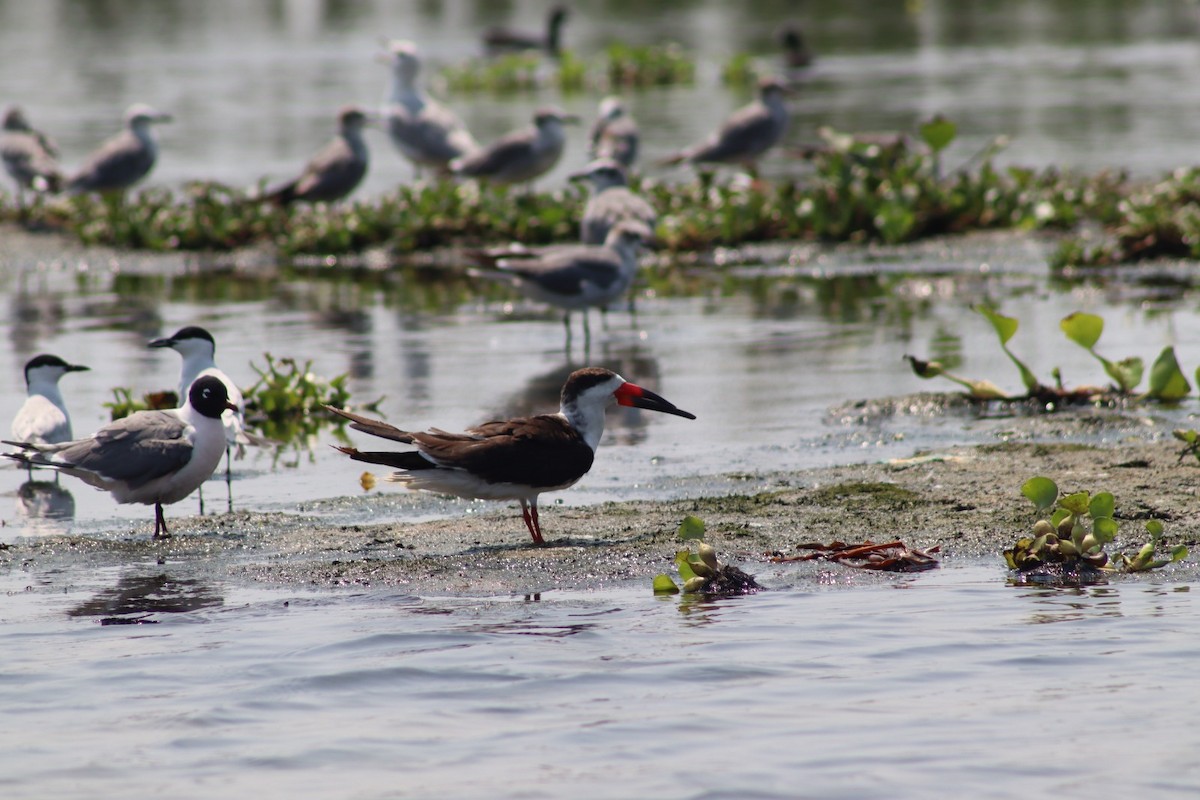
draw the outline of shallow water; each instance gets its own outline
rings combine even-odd
[[[4,576],[4,670],[0,698],[7,722],[0,786],[7,797],[170,796],[413,797],[797,797],[896,798],[940,796],[951,785],[956,796],[1194,797],[1200,778],[1192,753],[1200,742],[1186,692],[1198,652],[1191,627],[1198,608],[1188,587],[1163,576],[1074,591],[1008,587],[991,566],[955,565],[917,577],[861,580],[758,565],[777,590],[734,600],[688,604],[654,597],[641,585],[591,593],[489,598],[420,598],[384,592],[267,592],[217,584],[198,589],[177,578],[178,591],[210,600],[188,613],[154,613],[155,625],[96,625],[119,580],[127,588],[174,569],[147,564],[112,571],[53,594],[19,591],[37,575]]]
[[[0,371],[12,377],[0,394],[0,415],[10,419],[23,400],[22,366],[36,352],[54,352],[94,370],[66,376],[62,383],[78,436],[104,424],[113,386],[144,392],[175,387],[180,361],[173,351],[146,349],[145,342],[188,324],[203,324],[218,341],[218,363],[245,388],[254,383],[267,354],[312,361],[312,371],[327,378],[348,372],[355,403],[383,398],[379,410],[397,425],[456,427],[504,416],[553,411],[565,375],[586,363],[607,365],[698,415],[695,421],[628,410],[611,410],[601,453],[589,475],[575,488],[545,496],[548,503],[680,496],[703,489],[696,477],[759,473],[897,457],[952,444],[991,441],[1007,434],[1006,416],[922,407],[879,415],[846,406],[854,401],[956,388],[946,381],[920,381],[901,356],[961,356],[960,374],[993,380],[1014,394],[1021,389],[1017,373],[997,346],[993,330],[969,305],[992,301],[1023,324],[1011,346],[1045,382],[1058,365],[1068,386],[1105,383],[1102,367],[1060,334],[1057,320],[1076,309],[1101,313],[1108,322],[1099,350],[1113,359],[1136,353],[1149,363],[1163,346],[1174,345],[1186,372],[1200,362],[1200,327],[1191,293],[1177,286],[1167,295],[1159,285],[1049,287],[1038,242],[1020,236],[988,237],[874,254],[868,262],[861,251],[796,251],[806,258],[796,267],[743,268],[719,285],[701,282],[694,297],[640,297],[636,319],[623,310],[610,312],[607,332],[597,322],[589,357],[578,338],[567,357],[561,321],[533,306],[501,299],[413,309],[399,290],[297,279],[280,286],[186,277],[135,280],[100,263],[81,275],[76,262],[38,262],[25,255],[0,259],[11,304],[0,313],[11,347],[0,352]],[[357,482],[362,469],[327,446],[340,441],[329,427],[312,439],[281,449],[254,449],[233,468],[232,497],[234,509],[329,512],[356,521],[380,513],[377,507],[321,501],[363,494]],[[72,496],[75,531],[128,530],[128,520],[148,525],[153,515],[143,506],[116,506],[108,496],[65,477],[59,487]],[[1131,411],[1131,423],[1082,432],[1084,442],[1131,435],[1162,436],[1188,420],[1194,406]],[[24,471],[14,466],[0,470],[0,491],[13,499],[1,512],[10,536],[62,529],[61,520],[32,519],[22,511]],[[393,514],[407,518],[457,512],[471,504],[400,491],[384,483]],[[222,469],[206,488],[208,512],[228,508]],[[190,498],[171,508],[169,516],[194,514],[198,505]],[[355,443],[370,443],[364,435],[348,432]],[[147,267],[133,258],[132,272]]]

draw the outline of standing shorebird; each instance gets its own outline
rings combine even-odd
[[[403,483],[411,489],[439,492],[468,499],[519,500],[527,528],[535,544],[545,543],[539,523],[537,503],[540,493],[570,488],[590,470],[604,427],[605,408],[612,403],[695,419],[695,415],[682,410],[655,393],[627,381],[608,369],[589,367],[572,372],[562,388],[559,413],[489,422],[456,434],[434,428],[423,432],[406,432],[387,423],[328,406],[328,410],[351,421],[353,429],[416,447],[410,451],[361,451],[352,447],[335,447],[354,460],[397,468],[388,480]]]
[[[581,241],[585,244],[599,244],[604,242],[610,230],[617,224],[626,220],[634,220],[653,232],[657,222],[657,213],[650,204],[627,187],[625,173],[620,164],[612,159],[599,159],[589,164],[585,170],[568,176],[570,181],[588,181],[591,191],[591,195],[585,207],[580,227]]]
[[[582,312],[586,349],[590,344],[590,328],[588,320],[588,308],[603,308],[628,292],[636,276],[640,247],[653,239],[653,232],[644,225],[631,219],[619,223],[610,230],[603,245],[575,245],[548,247],[537,250],[486,252],[479,254],[480,260],[490,261],[495,271],[473,273],[481,276],[504,281],[531,299],[563,309],[567,348],[571,343],[570,313],[577,310]]]
[[[353,192],[365,176],[368,168],[368,152],[363,135],[363,128],[374,120],[368,112],[356,106],[346,106],[340,109],[338,116],[338,131],[334,138],[312,157],[298,177],[267,190],[266,199],[285,206],[298,201],[314,203],[338,201]]]
[[[512,184],[530,182],[553,169],[562,156],[566,141],[564,123],[578,123],[578,117],[568,114],[556,108],[542,108],[535,113],[533,125],[509,133],[493,143],[474,152],[454,160],[450,165],[455,174],[501,183]]]
[[[568,16],[568,11],[564,6],[556,5],[549,10],[546,20],[546,29],[544,34],[521,31],[500,27],[492,27],[485,31],[482,36],[485,49],[489,54],[496,54],[505,51],[540,50],[554,57],[558,57],[561,53],[562,37],[562,28]]]
[[[224,384],[217,377],[205,376],[192,383],[182,407],[170,410],[137,412],[103,427],[86,439],[50,444],[11,441],[4,443],[18,446],[22,451],[3,455],[28,465],[49,467],[78,478],[95,487],[110,493],[118,503],[140,503],[155,506],[155,539],[170,536],[164,517],[163,505],[178,502],[195,490],[212,475],[225,448],[225,435],[221,417],[224,410],[234,408],[227,398]]]
[[[606,97],[601,101],[598,111],[598,116],[591,129],[589,137],[590,143],[589,155],[593,159],[614,159],[626,169],[631,168],[638,155],[640,136],[637,124],[629,114],[620,98],[616,97]]]
[[[225,409],[221,416],[227,442],[227,479],[230,471],[229,458],[232,447],[237,446],[240,458],[244,447],[249,441],[244,429],[244,400],[241,391],[230,377],[216,366],[215,359],[215,340],[207,330],[198,326],[184,326],[171,336],[153,340],[146,345],[151,348],[169,348],[179,353],[182,359],[178,393],[181,399],[187,395],[188,389],[200,376],[213,376],[222,382],[226,390],[226,395],[232,407]]]
[[[450,161],[479,149],[478,145],[460,118],[452,110],[426,95],[416,84],[421,64],[416,47],[412,42],[395,40],[389,43],[387,53],[383,58],[392,68],[392,80],[383,110],[383,118],[390,138],[401,154],[411,162],[417,170],[427,166],[443,173],[448,173]]]
[[[171,121],[173,117],[144,104],[134,104],[125,111],[125,130],[105,142],[87,158],[83,165],[67,182],[67,191],[73,193],[122,191],[137,183],[150,173],[157,160],[158,146],[152,131],[153,125]]]
[[[15,441],[39,444],[54,444],[72,440],[72,428],[70,418],[58,381],[69,372],[90,370],[86,366],[70,364],[57,356],[44,353],[31,359],[26,363],[24,371],[27,387],[27,398],[13,419],[11,432]]]
[[[687,148],[661,162],[666,165],[686,162],[696,165],[711,163],[744,165],[752,174],[756,172],[757,161],[765,152],[783,139],[790,118],[783,99],[789,91],[784,83],[776,79],[764,79],[759,84],[760,98],[752,103],[735,111],[718,129],[704,141]]]
[[[0,157],[7,172],[17,184],[17,206],[23,206],[23,194],[26,189],[38,193],[57,192],[61,186],[62,176],[57,162],[58,150],[50,138],[32,127],[20,107],[12,106],[6,110],[3,121],[3,131],[0,135]]]

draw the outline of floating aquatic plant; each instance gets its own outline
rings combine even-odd
[[[1185,545],[1175,545],[1167,558],[1155,558],[1163,534],[1163,524],[1153,518],[1144,524],[1151,539],[1132,557],[1119,552],[1111,557],[1105,548],[1115,542],[1119,526],[1114,517],[1115,501],[1111,493],[1104,491],[1092,495],[1085,490],[1062,496],[1054,480],[1037,475],[1022,484],[1021,493],[1035,504],[1039,519],[1034,523],[1031,537],[1023,537],[1003,552],[1008,568],[1041,581],[1076,583],[1098,581],[1105,571],[1139,572],[1158,568],[1186,557],[1189,551]]]
[[[942,160],[956,133],[953,123],[937,117],[923,124],[913,136],[857,136],[822,128],[821,142],[796,154],[811,162],[812,171],[801,180],[720,183],[705,175],[689,183],[640,182],[640,190],[660,212],[659,241],[668,250],[697,250],[769,240],[902,243],[933,235],[983,229],[1068,227],[1086,218],[1109,219],[1116,213],[1125,182],[1104,174],[1091,178],[1018,168],[996,169],[990,158],[1003,144],[999,137],[962,165],[949,170]],[[271,244],[285,260],[311,256],[340,256],[378,247],[399,257],[432,247],[516,240],[532,244],[576,240],[585,195],[576,190],[544,192],[438,181],[404,186],[372,201],[281,208],[255,199],[255,193],[211,183],[193,183],[180,192],[154,187],[122,196],[51,198],[18,212],[6,199],[0,200],[0,217],[34,227],[68,230],[87,243],[137,249],[225,251],[256,244]],[[644,59],[649,63],[672,58],[662,54]]]
[[[259,380],[244,393],[247,417],[266,438],[285,442],[296,441],[312,434],[331,421],[330,415],[314,412],[326,404],[341,407],[348,406],[351,395],[346,386],[349,377],[346,373],[328,380],[313,374],[311,360],[301,364],[293,358],[276,359],[265,352],[266,367],[262,369],[252,363],[251,367],[259,376]],[[377,400],[361,407],[371,411],[379,404]]]
[[[715,548],[703,541],[705,525],[702,519],[689,515],[680,524],[677,535],[680,540],[689,543],[689,548],[677,551],[674,562],[685,594],[730,595],[753,593],[761,588],[752,576],[731,565],[723,565],[718,561]],[[682,590],[668,574],[656,575],[653,581],[653,589],[656,594],[676,594]],[[697,551],[690,550],[691,542],[697,545]]]
[[[139,398],[134,396],[133,390],[127,387],[114,387],[112,390],[113,400],[103,404],[110,412],[111,419],[115,421],[138,411],[151,410],[172,409],[178,407],[178,395],[173,391],[166,391],[146,393]]]
[[[965,387],[969,398],[976,400],[1036,400],[1053,408],[1062,403],[1090,402],[1114,395],[1130,396],[1141,380],[1144,372],[1143,362],[1139,357],[1130,356],[1113,363],[1094,351],[1103,329],[1103,319],[1096,315],[1076,312],[1065,317],[1059,323],[1065,335],[1100,361],[1106,372],[1117,384],[1109,388],[1087,386],[1068,389],[1063,386],[1059,370],[1055,370],[1055,386],[1041,383],[1026,364],[1014,354],[1008,345],[1019,328],[1018,320],[1003,315],[988,306],[976,306],[975,310],[985,317],[996,331],[1001,348],[1017,368],[1026,389],[1024,396],[1009,396],[990,381],[964,378],[951,373],[938,361],[928,361],[905,354],[916,376],[926,379],[941,377]],[[1172,346],[1166,346],[1151,367],[1149,386],[1144,398],[1166,402],[1176,402],[1188,395],[1192,389],[1179,365]],[[1196,378],[1200,383],[1200,369]]]

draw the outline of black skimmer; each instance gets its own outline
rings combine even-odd
[[[657,213],[650,203],[627,188],[625,172],[620,163],[612,159],[605,158],[593,161],[582,171],[569,176],[570,181],[588,181],[592,193],[585,207],[580,227],[581,241],[585,244],[601,244],[606,240],[610,230],[621,221],[634,220],[653,232],[657,222]]]
[[[566,141],[564,125],[568,123],[578,123],[578,117],[568,114],[557,108],[550,107],[537,110],[532,126],[510,132],[491,144],[450,162],[451,170],[458,175],[509,184],[530,182],[554,168],[562,156]]]
[[[190,386],[185,403],[178,409],[137,412],[103,427],[86,439],[50,444],[23,442],[4,442],[21,448],[20,452],[3,454],[25,464],[53,468],[110,493],[118,503],[140,503],[155,506],[155,539],[170,536],[163,512],[163,505],[178,502],[202,485],[212,475],[225,449],[225,433],[221,418],[224,410],[236,408],[228,400],[224,383],[215,376],[202,376]]]
[[[599,105],[598,116],[591,129],[589,137],[590,145],[589,155],[593,159],[614,159],[626,169],[631,168],[638,154],[640,135],[637,124],[629,114],[620,98],[611,96],[603,99]]]
[[[483,33],[482,38],[486,50],[490,55],[505,51],[540,50],[556,58],[561,54],[562,28],[568,16],[568,11],[564,6],[556,5],[549,10],[546,21],[546,30],[544,34],[533,33],[500,27],[491,27]]]
[[[125,111],[125,130],[104,143],[88,157],[84,164],[67,182],[67,191],[72,193],[121,191],[130,187],[148,175],[154,166],[158,155],[158,147],[152,131],[153,124],[172,121],[172,117],[145,104],[134,104]]]
[[[538,250],[510,251],[487,251],[475,255],[484,262],[490,261],[495,271],[484,272],[472,271],[473,275],[505,281],[531,299],[563,309],[568,348],[571,340],[570,311],[583,311],[585,342],[590,343],[590,330],[586,310],[595,307],[604,308],[628,291],[636,277],[640,247],[653,240],[653,231],[635,220],[624,220],[610,230],[603,245],[575,245],[548,247]]]
[[[392,82],[384,107],[383,114],[388,134],[396,147],[416,168],[431,167],[440,172],[449,172],[449,163],[454,159],[475,151],[479,146],[457,114],[447,107],[426,95],[416,84],[421,64],[415,45],[409,41],[390,41],[384,60],[392,66]]]
[[[416,447],[409,451],[361,451],[352,447],[334,446],[355,460],[399,469],[387,479],[407,485],[409,489],[437,492],[469,499],[516,500],[521,504],[524,521],[535,543],[544,543],[536,505],[541,492],[568,489],[588,472],[603,432],[606,406],[614,403],[695,419],[695,415],[680,409],[657,394],[629,382],[609,369],[590,367],[573,372],[562,387],[559,413],[483,423],[458,434],[434,428],[421,432],[404,431],[389,424],[326,405],[328,410],[351,421],[353,429]]]
[[[58,152],[53,142],[44,134],[32,128],[20,107],[12,106],[5,113],[3,121],[3,131],[0,135],[0,157],[6,170],[16,183],[18,205],[22,205],[24,190],[31,190],[38,193],[59,191],[62,179],[57,160]]]
[[[186,397],[188,389],[202,374],[216,377],[225,385],[227,398],[234,408],[224,410],[221,421],[225,428],[227,447],[238,446],[239,458],[250,441],[245,431],[244,408],[244,398],[238,386],[215,363],[215,340],[207,330],[198,326],[185,326],[169,337],[159,338],[147,343],[149,348],[169,348],[179,353],[182,359],[178,393],[179,398]]]
[[[346,106],[338,111],[338,131],[334,138],[311,158],[297,178],[267,190],[266,199],[285,206],[298,201],[313,203],[338,201],[354,191],[367,173],[369,157],[362,129],[374,119],[367,111],[355,106]]]
[[[759,81],[760,98],[752,103],[739,109],[726,119],[719,129],[702,142],[687,148],[661,162],[668,165],[686,162],[696,165],[708,163],[727,164],[742,164],[754,174],[757,161],[765,152],[782,140],[787,129],[789,116],[783,99],[790,91],[782,81],[772,78]]]
[[[31,359],[26,363],[24,372],[27,386],[27,398],[13,419],[11,433],[15,440],[40,444],[54,444],[71,440],[72,428],[70,419],[58,381],[68,372],[87,371],[90,367],[70,364],[56,355],[42,354]]]

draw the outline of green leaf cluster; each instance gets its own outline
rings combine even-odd
[[[1115,541],[1119,526],[1114,518],[1115,500],[1111,493],[1104,491],[1092,495],[1085,491],[1062,495],[1054,481],[1044,476],[1036,476],[1023,483],[1021,493],[1034,504],[1040,518],[1033,525],[1033,537],[1023,537],[1003,552],[1009,569],[1027,573],[1055,568],[1062,570],[1062,574],[1077,576],[1088,571],[1115,570],[1134,572],[1157,568],[1186,557],[1188,550],[1183,544],[1173,548],[1168,559],[1155,559],[1155,553],[1163,532],[1163,525],[1156,519],[1145,523],[1151,539],[1133,558],[1119,553],[1111,558],[1104,548]]]

